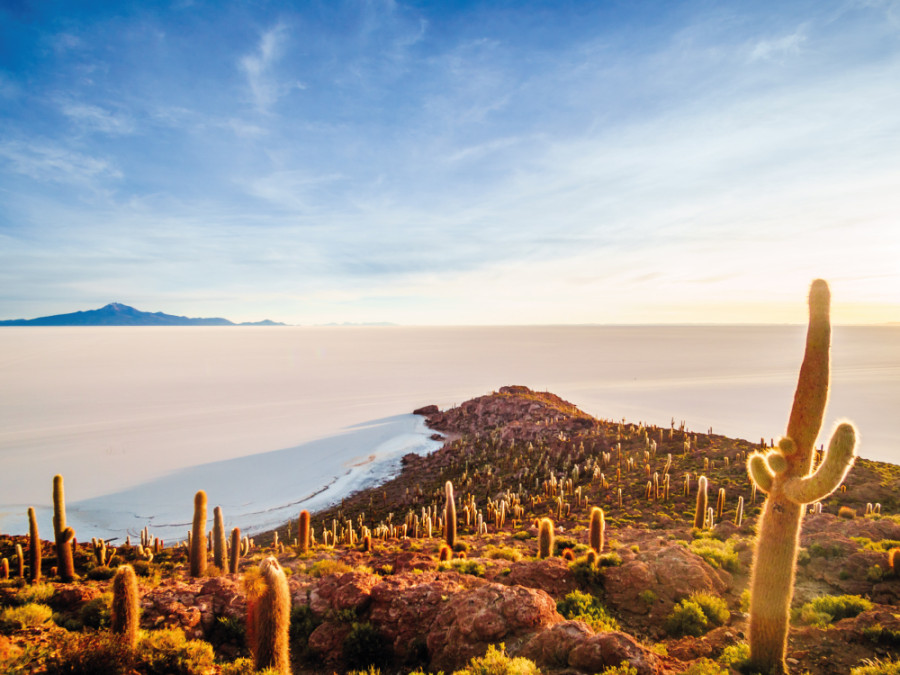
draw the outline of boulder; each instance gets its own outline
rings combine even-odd
[[[542,560],[532,561],[521,561],[510,564],[510,573],[496,580],[508,585],[516,585],[543,590],[555,597],[562,597],[569,593],[578,589],[578,585],[565,559],[553,557]]]
[[[471,658],[483,655],[489,645],[504,642],[510,653],[514,653],[537,632],[563,620],[556,610],[555,601],[544,591],[516,586],[510,587],[494,583],[489,583],[477,588],[459,593],[442,604],[427,635],[426,641],[433,670],[453,671],[465,665]]]

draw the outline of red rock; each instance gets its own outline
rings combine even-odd
[[[48,603],[53,609],[60,611],[73,611],[78,609],[85,604],[101,595],[101,591],[97,587],[78,584],[60,584],[55,587],[54,592]]]
[[[533,561],[523,561],[511,563],[509,575],[498,578],[497,581],[506,585],[516,585],[543,590],[555,597],[562,597],[569,593],[578,589],[578,585],[565,560],[561,558],[548,558],[543,560]]]
[[[581,642],[594,635],[593,630],[585,623],[581,621],[563,621],[552,626],[534,636],[522,649],[517,655],[530,659],[539,665],[552,668],[557,667],[566,667],[569,663],[569,653]]]
[[[426,640],[430,656],[432,669],[450,671],[460,668],[472,658],[484,654],[490,644],[505,642],[508,650],[513,654],[539,630],[564,620],[556,611],[555,601],[544,591],[519,587],[509,587],[492,583],[460,593],[445,603],[436,616]]]
[[[640,614],[667,615],[676,602],[696,591],[708,592],[718,595],[725,593],[732,585],[731,575],[727,571],[714,569],[700,557],[681,545],[674,544],[657,551],[643,552],[621,566],[607,568],[604,584],[607,603],[616,610]],[[640,595],[649,589],[657,596],[655,602],[650,606]]]
[[[324,615],[330,610],[334,611],[353,610],[359,613],[365,610],[371,598],[371,590],[379,582],[380,578],[373,574],[357,572],[347,572],[349,573],[329,575],[321,579],[312,591],[310,598],[310,606],[313,612],[320,615]]]
[[[350,624],[345,623],[323,622],[310,635],[308,641],[308,648],[314,653],[320,656],[328,665],[335,666],[341,664],[342,658],[342,646],[351,629]]]
[[[653,675],[660,672],[661,666],[658,658],[651,652],[643,648],[630,636],[621,632],[615,631],[597,634],[584,640],[569,653],[568,665],[580,670],[592,673],[600,672],[609,667],[625,663],[636,669],[638,675]]]

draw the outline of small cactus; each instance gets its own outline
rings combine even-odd
[[[439,553],[439,562],[445,562],[451,560],[453,555],[452,550],[445,542],[440,546]]]
[[[289,643],[290,597],[287,580],[283,570],[275,557],[269,556],[260,563],[260,583],[248,600],[248,639],[256,670],[273,669],[280,675],[290,675]]]
[[[134,570],[131,565],[126,564],[118,566],[112,585],[113,596],[111,608],[111,632],[122,640],[129,650],[133,650],[137,646],[139,623],[139,597],[137,581]]]
[[[191,535],[190,564],[190,577],[200,577],[205,574],[207,563],[207,539],[205,530],[207,517],[207,494],[201,490],[196,493],[194,501],[194,508],[193,525]]]
[[[242,545],[241,538],[241,530],[236,526],[232,531],[231,536],[231,545],[229,563],[229,573],[234,574],[239,574],[239,569]]]
[[[302,555],[307,553],[309,551],[310,541],[310,513],[306,510],[302,510],[299,516],[298,525],[298,553]]]
[[[29,563],[30,567],[29,574],[29,581],[33,584],[39,583],[41,578],[41,563],[42,557],[41,544],[36,517],[36,513],[33,507],[28,507],[29,531],[30,536],[29,543]]]
[[[0,562],[0,580],[5,580],[9,579],[9,562],[7,558],[3,558]]]
[[[694,522],[692,526],[699,529],[703,528],[706,516],[708,500],[707,491],[708,482],[706,476],[700,476],[698,480],[698,487]]]
[[[445,497],[446,501],[444,523],[444,538],[448,547],[452,550],[456,543],[457,529],[457,520],[455,503],[453,486],[451,481],[447,481],[445,485]]]
[[[23,550],[20,544],[16,544],[15,551],[16,549],[17,578],[24,579],[25,573],[25,558]]]
[[[63,477],[58,474],[53,478],[53,491],[54,513],[53,519],[54,535],[56,547],[58,572],[64,582],[72,582],[75,578],[74,562],[72,548],[72,541],[75,536],[74,530],[66,525],[66,518]]]
[[[591,549],[599,556],[602,552],[604,546],[605,524],[604,511],[598,507],[592,507],[590,516],[589,539]]]
[[[226,556],[225,529],[223,513],[220,506],[215,506],[214,511],[213,538],[213,549],[214,563],[215,567],[221,570],[225,570]]]
[[[538,533],[538,542],[539,546],[538,553],[538,557],[542,559],[551,557],[553,553],[554,539],[554,528],[553,521],[548,518],[541,518]]]

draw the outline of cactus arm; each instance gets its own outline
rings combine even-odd
[[[798,452],[791,459],[799,474],[804,475],[810,472],[814,443],[821,427],[827,401],[830,370],[830,321],[829,316],[830,292],[825,281],[818,279],[811,284],[809,296],[809,321],[804,358],[801,366],[786,435],[795,442]]]
[[[759,453],[754,453],[749,457],[747,466],[750,477],[760,490],[767,493],[771,491],[773,481],[774,477],[766,462],[765,456]]]
[[[784,495],[795,504],[808,504],[822,499],[837,489],[850,469],[855,459],[856,433],[852,424],[842,423],[836,428],[823,461],[814,474],[808,476],[791,478],[783,484]]]

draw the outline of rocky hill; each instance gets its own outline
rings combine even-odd
[[[120,303],[110,303],[99,309],[90,310],[30,319],[0,320],[0,326],[219,326],[242,325],[266,326],[285,325],[269,320],[236,324],[225,318],[192,318],[167,314],[162,312],[145,312]]]
[[[83,580],[65,585],[53,576],[54,546],[44,541],[44,573],[51,583],[35,586],[13,579],[0,583],[0,604],[12,608],[39,594],[54,613],[52,620],[21,628],[0,617],[0,664],[34,662],[14,672],[98,672],[97,660],[116,654],[105,634],[111,566],[130,561],[140,573],[144,661],[127,663],[132,672],[153,672],[146,654],[181,655],[180,665],[165,672],[250,673],[245,638],[248,582],[262,557],[274,554],[287,573],[292,606],[291,651],[294,672],[343,672],[375,666],[383,673],[452,672],[481,657],[504,661],[493,647],[503,643],[508,658],[527,659],[490,672],[597,673],[737,673],[746,638],[746,594],[756,521],[764,495],[751,489],[744,462],[760,443],[692,431],[675,422],[666,428],[590,417],[559,397],[521,387],[506,387],[443,412],[433,405],[417,410],[448,442],[429,457],[406,456],[401,474],[382,486],[347,497],[340,506],[312,515],[313,546],[302,554],[297,546],[297,521],[256,538],[242,559],[239,575],[213,569],[200,579],[189,576],[185,546],[159,545],[150,561],[134,547],[120,547],[112,563],[101,566],[88,545],[76,546],[76,563]],[[788,657],[794,673],[843,674],[867,659],[896,659],[900,640],[900,578],[890,564],[889,551],[900,544],[897,494],[899,467],[859,459],[843,487],[804,520]],[[447,481],[455,492],[457,535],[452,551],[442,547]],[[591,551],[589,519],[593,506],[605,511],[605,536],[599,556]],[[538,519],[550,518],[556,535],[548,557],[540,557]],[[700,475],[705,476],[711,513],[694,528]],[[0,537],[0,556],[14,561],[16,543],[27,549],[27,537]],[[819,596],[856,597],[811,605]],[[65,670],[75,661],[96,669]]]

